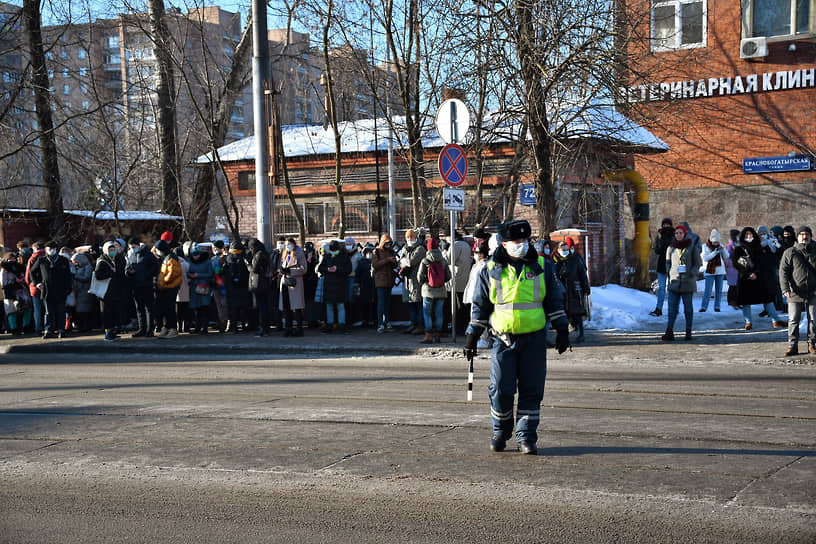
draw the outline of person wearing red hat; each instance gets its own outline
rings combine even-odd
[[[444,301],[447,297],[446,282],[450,281],[451,275],[450,269],[439,247],[439,242],[437,238],[432,237],[427,240],[427,248],[426,253],[419,265],[417,277],[420,284],[425,333],[422,343],[439,343],[441,339],[441,333],[443,322]]]
[[[679,310],[680,299],[683,301],[685,322],[685,340],[692,340],[693,307],[692,302],[693,295],[696,291],[697,274],[702,264],[701,255],[696,249],[686,227],[679,223],[674,229],[674,238],[666,254],[666,263],[668,275],[668,319],[666,331],[660,339],[664,341],[674,341],[673,329]]]
[[[173,235],[170,231],[166,231],[161,234],[160,239],[168,243],[168,244],[173,241]]]

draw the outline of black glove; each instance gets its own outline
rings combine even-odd
[[[563,353],[570,347],[569,332],[567,327],[557,329],[556,343],[556,348],[559,354]]]
[[[468,359],[475,357],[477,353],[477,345],[478,339],[480,335],[472,334],[468,334],[466,337],[465,343],[463,351],[464,356]]]

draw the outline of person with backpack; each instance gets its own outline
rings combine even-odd
[[[179,288],[182,282],[182,265],[166,241],[160,240],[155,244],[154,249],[160,261],[160,267],[157,279],[157,293],[154,312],[156,321],[156,326],[160,327],[160,331],[156,336],[160,338],[170,338],[178,336],[177,325],[176,300]]]
[[[425,334],[420,343],[426,344],[441,342],[441,333],[443,322],[444,301],[447,297],[446,282],[450,280],[451,274],[448,264],[439,248],[439,239],[432,237],[426,241],[426,253],[419,265],[417,277],[421,287],[422,304],[424,320]]]
[[[250,304],[249,287],[249,271],[244,253],[244,245],[237,240],[232,242],[221,273],[226,289],[226,296],[229,313],[229,324],[226,332],[239,333],[239,328],[238,324],[246,321],[246,314]]]
[[[807,310],[808,326],[808,351],[811,355],[816,354],[816,242],[814,242],[811,228],[807,226],[802,226],[798,228],[797,242],[791,247],[786,249],[780,262],[780,288],[788,302],[788,339],[789,347],[784,356],[798,355],[799,326],[802,312]]]

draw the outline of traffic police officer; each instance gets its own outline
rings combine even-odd
[[[492,258],[480,273],[472,299],[471,321],[468,327],[464,353],[466,357],[476,356],[478,338],[488,326],[494,338],[492,352],[489,392],[493,435],[490,445],[491,451],[502,452],[513,432],[514,422],[513,406],[515,393],[518,389],[515,432],[520,451],[525,454],[536,454],[537,429],[546,376],[547,320],[557,331],[556,349],[562,354],[569,346],[568,322],[563,305],[563,290],[550,262],[539,255],[529,242],[531,231],[529,223],[522,219],[501,224],[498,233],[502,241]]]

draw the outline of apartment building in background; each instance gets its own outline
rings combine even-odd
[[[64,200],[66,208],[107,209],[158,209],[160,196],[155,123],[157,60],[147,15],[136,13],[88,22],[42,27],[55,123]],[[166,18],[174,60],[178,157],[183,170],[181,201],[190,197],[196,171],[187,167],[193,159],[210,149],[207,127],[243,28],[241,15],[212,6],[186,11],[170,7]],[[0,195],[0,208],[40,208],[39,161],[33,91],[27,73],[27,45],[18,6],[0,3],[0,73],[0,111],[9,110],[0,123],[0,156],[9,154],[0,161],[0,187],[9,188]],[[282,124],[323,124],[326,120],[324,88],[320,81],[326,67],[321,49],[311,46],[309,34],[273,29],[269,31],[270,73],[280,110]],[[340,49],[330,53],[338,65],[337,92],[341,99],[340,118],[373,116],[378,101],[368,92],[370,78],[384,70],[365,66],[369,52]],[[233,109],[226,143],[252,135],[251,57],[244,75],[246,84]]]

